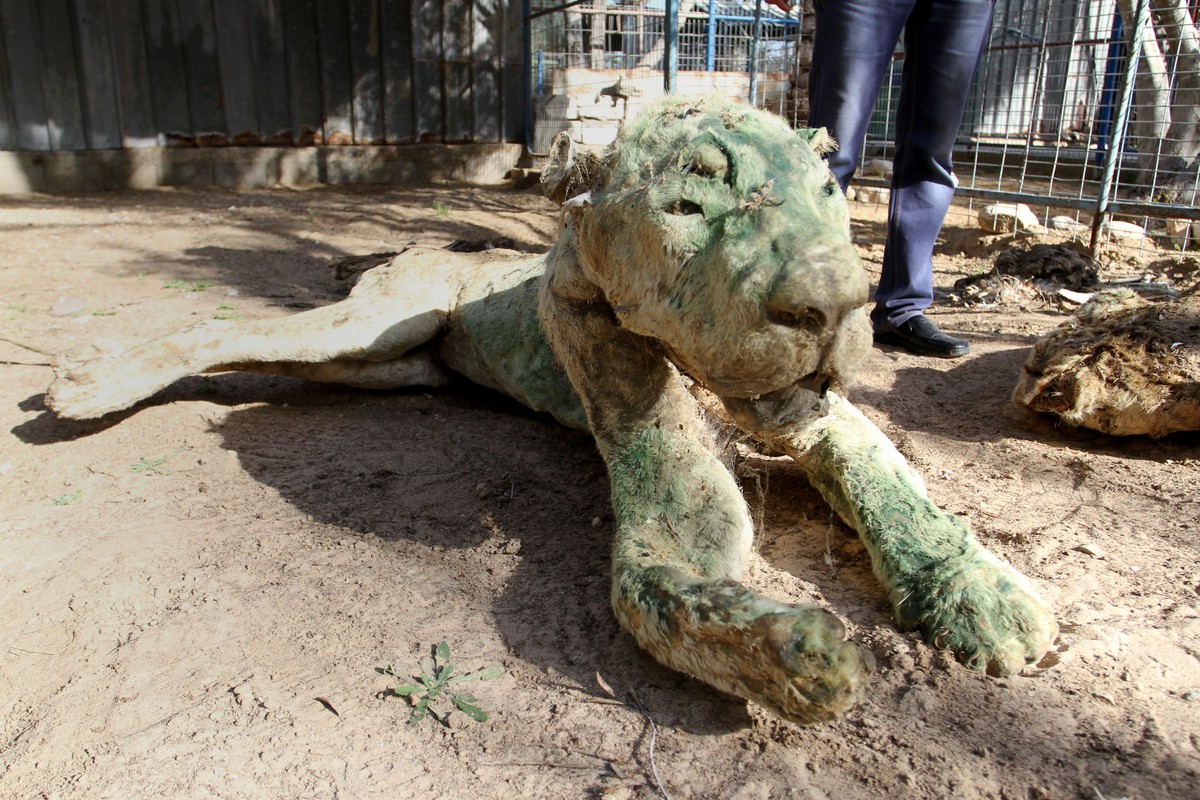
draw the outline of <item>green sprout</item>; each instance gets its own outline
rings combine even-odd
[[[213,319],[224,320],[238,319],[239,315],[235,306],[225,303],[218,304],[217,310],[212,317]]]
[[[436,216],[443,217],[447,217],[451,214],[452,208],[448,205],[439,201],[438,201],[433,204],[433,209]]]
[[[202,280],[193,282],[189,282],[179,279],[173,279],[165,282],[162,287],[164,289],[177,289],[189,292],[201,292],[213,286],[215,282],[208,280]]]
[[[64,494],[52,499],[52,503],[57,506],[63,506],[70,505],[78,501],[82,495],[82,490],[76,490],[76,491]]]
[[[446,641],[442,641],[434,648],[433,655],[422,658],[420,675],[404,676],[388,664],[383,672],[403,682],[391,690],[398,696],[405,698],[413,709],[408,724],[415,724],[430,715],[444,726],[448,726],[448,718],[452,708],[440,716],[429,705],[443,695],[457,709],[478,723],[488,720],[487,713],[477,705],[478,701],[473,695],[453,687],[465,682],[490,680],[505,674],[501,667],[482,668],[466,673],[454,674],[455,666],[450,660],[450,648]],[[417,682],[408,683],[410,679]]]
[[[185,450],[187,448],[180,448],[170,453],[153,459],[141,458],[138,461],[130,466],[131,471],[146,475],[152,474],[157,475],[167,475],[171,472],[159,468],[169,460]]]

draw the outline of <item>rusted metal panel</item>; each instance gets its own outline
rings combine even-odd
[[[378,0],[349,0],[349,41],[351,65],[354,78],[352,100],[355,144],[376,144],[384,142],[384,126],[382,102],[383,96]]]
[[[418,141],[441,141],[445,135],[443,107],[444,99],[440,63],[444,54],[442,39],[442,3],[438,0],[413,0],[413,69],[415,125]]]
[[[191,135],[193,131],[189,106],[189,95],[182,34],[177,6],[174,0],[142,0],[147,66],[151,78],[149,87],[154,127],[161,143],[176,143]]]
[[[30,68],[41,72],[40,54],[36,45],[36,17],[32,4],[27,0],[0,0],[0,41],[5,46],[0,54],[0,103],[5,106],[0,116],[0,125],[6,126],[0,146],[28,150],[49,150],[49,137],[45,119],[44,103],[40,90],[40,82],[31,83],[23,79]]]
[[[257,132],[264,144],[290,144],[293,140],[288,85],[288,64],[285,45],[283,18],[283,6],[286,0],[249,0],[250,42],[257,121]]]
[[[290,116],[290,130],[297,144],[310,146],[323,136],[320,54],[318,43],[315,0],[286,0],[283,5],[283,30],[287,69],[287,80]]]
[[[191,124],[189,132],[197,144],[213,144],[224,143],[229,139],[230,131],[225,112],[225,99],[222,92],[222,77],[214,10],[210,2],[185,2],[178,3],[178,20],[184,59],[187,94]]]
[[[353,80],[349,48],[349,24],[345,0],[317,0],[317,12],[324,126],[324,140],[326,144],[340,145],[353,143]]]
[[[74,150],[87,148],[84,124],[79,65],[73,39],[60,36],[60,31],[72,31],[72,17],[67,0],[41,0],[37,4],[39,39],[44,71],[41,78],[50,148],[57,150]]]
[[[411,0],[380,0],[380,19],[384,89],[384,105],[385,135],[389,143],[404,143],[416,141],[416,131],[413,98],[413,29]]]
[[[227,128],[225,132],[232,134],[235,144],[258,144],[260,140],[256,107],[255,81],[256,65],[252,56],[249,13],[248,4],[242,0],[213,0],[218,58],[220,63],[220,77]]]
[[[120,130],[120,147],[152,146],[161,143],[156,128],[149,66],[147,32],[144,24],[142,4],[139,0],[110,0],[110,28],[114,58],[117,111]]]
[[[77,35],[79,74],[87,76],[81,83],[82,94],[86,109],[86,126],[81,122],[81,129],[84,129],[87,147],[96,149],[115,148],[122,146],[121,124],[118,109],[116,78],[109,18],[108,3],[74,3],[74,19]]]

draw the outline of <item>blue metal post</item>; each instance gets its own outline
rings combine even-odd
[[[1125,137],[1134,87],[1146,29],[1151,24],[1150,17],[1149,0],[1137,0],[1134,11],[1135,16],[1121,96],[1117,106],[1105,159],[1091,232],[1090,252],[1094,254],[1098,243],[1100,227],[1109,214],[1108,206],[1117,172],[1123,154]]]
[[[757,106],[757,62],[758,44],[761,37],[762,27],[761,28],[762,5],[763,0],[756,0],[754,19],[753,36],[750,44],[749,61],[749,96],[748,101],[751,106]]]
[[[1097,142],[1098,148],[1095,158],[1096,165],[1101,166],[1104,162],[1105,153],[1108,148],[1120,68],[1124,49],[1123,36],[1123,21],[1119,8],[1114,10],[1112,32],[1107,54],[1105,75],[1097,124]]]
[[[675,94],[677,83],[678,57],[678,35],[678,9],[677,0],[665,0],[664,38],[664,87],[666,94],[671,95]]]
[[[708,7],[707,38],[706,70],[710,72],[715,71],[716,37],[716,29],[715,0],[709,0]]]

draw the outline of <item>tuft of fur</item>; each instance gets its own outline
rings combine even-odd
[[[1094,261],[1072,244],[1051,244],[1041,243],[1027,249],[1011,248],[1000,253],[996,258],[994,272],[999,275],[1008,275],[1027,280],[1047,281],[1059,286],[1078,291],[1097,286],[1099,280]]]
[[[1057,292],[1061,288],[1079,291],[1096,287],[1100,281],[1093,260],[1071,244],[1048,244],[1042,243],[1027,249],[1016,247],[1010,248],[997,255],[992,271],[956,280],[954,287],[954,299],[963,305],[1006,304],[1029,306],[1057,306],[1059,302]]]

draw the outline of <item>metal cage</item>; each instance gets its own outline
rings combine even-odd
[[[1082,241],[1092,252],[1103,242],[1176,251],[1195,250],[1200,224],[1196,205],[1200,178],[1200,30],[1196,24],[1200,0],[998,0],[994,23],[962,125],[955,155],[958,194],[971,214],[975,204],[1006,202],[1027,204],[1042,225]],[[810,0],[787,14],[758,0],[580,0],[554,3],[526,0],[526,35],[529,72],[526,125],[529,151],[542,155],[554,135],[563,130],[585,145],[611,143],[622,122],[648,100],[663,94],[725,94],[779,113],[798,126],[807,120],[807,81],[814,24]],[[866,135],[863,160],[886,164],[892,152],[891,135],[905,52],[900,43]],[[855,179],[861,187],[887,188],[887,179],[877,175]]]

